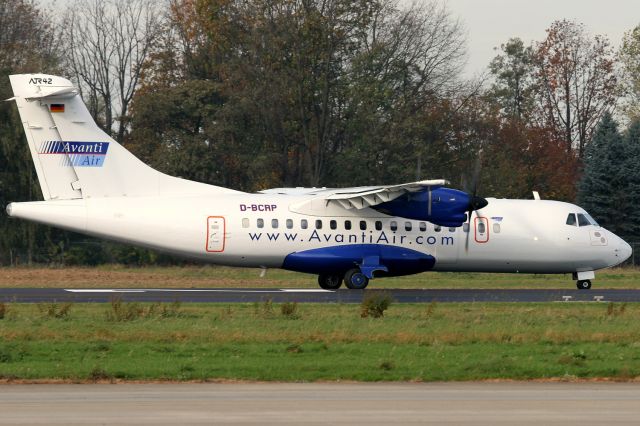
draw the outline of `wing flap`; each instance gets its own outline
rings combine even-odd
[[[320,198],[325,198],[327,205],[332,203],[336,204],[346,209],[357,209],[359,210],[380,204],[393,200],[409,192],[418,192],[433,187],[438,187],[446,185],[449,182],[441,178],[437,180],[425,180],[397,185],[385,186],[374,188],[352,188],[342,189],[338,191]]]

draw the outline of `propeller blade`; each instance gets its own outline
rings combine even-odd
[[[465,241],[465,252],[467,252],[468,254],[469,244],[469,236],[471,232],[470,222],[471,216],[471,212],[468,212],[468,219],[466,224],[467,226],[467,233]]]
[[[482,152],[480,149],[476,158],[472,179],[471,192],[466,187],[465,190],[470,195],[469,204],[467,210],[467,233],[465,241],[465,252],[468,252],[469,248],[469,239],[472,231],[471,226],[471,217],[475,211],[479,210],[487,206],[488,202],[485,198],[477,196],[477,192],[479,187],[482,164]]]
[[[472,177],[472,190],[471,195],[476,196],[478,189],[480,181],[481,172],[482,166],[482,155],[481,151],[479,151],[475,162],[474,169]]]

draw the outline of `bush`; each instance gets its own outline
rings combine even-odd
[[[626,303],[621,304],[616,310],[616,305],[612,302],[610,302],[607,307],[607,310],[606,315],[609,317],[616,317],[620,316],[624,314],[626,310]]]
[[[95,366],[88,374],[88,379],[94,382],[102,381],[107,380],[113,380],[113,376],[100,367]]]
[[[67,318],[70,312],[70,310],[73,304],[72,302],[67,302],[63,304],[59,305],[56,302],[43,304],[41,303],[37,305],[39,312],[45,317],[58,319],[63,318]]]
[[[106,316],[108,321],[113,321],[118,322],[129,321],[137,319],[141,317],[143,313],[143,308],[137,303],[124,303],[120,297],[114,297],[111,301],[110,305],[111,309],[107,311]]]
[[[370,317],[375,318],[380,318],[384,316],[384,311],[388,309],[392,302],[392,298],[388,294],[384,293],[367,293],[363,299],[361,305],[361,317],[364,318]]]
[[[391,361],[384,361],[379,364],[379,367],[381,370],[388,371],[392,370],[395,367],[393,362]]]
[[[0,319],[4,319],[7,311],[7,307],[5,303],[4,302],[0,302]]]
[[[297,310],[298,307],[297,302],[286,302],[281,305],[281,312],[282,316],[283,316],[290,319],[298,319],[299,317]]]
[[[145,313],[144,309],[142,313],[145,317],[147,317],[173,318],[182,316],[181,308],[181,304],[179,301],[175,301],[169,304],[161,303],[155,303],[149,306],[148,310]]]
[[[253,306],[254,306],[254,316],[262,318],[272,318],[274,315],[272,299],[268,298],[261,303],[256,302]]]
[[[141,318],[169,318],[182,316],[180,301],[175,301],[170,304],[160,303],[153,303],[146,308],[138,303],[124,303],[120,297],[114,297],[111,301],[111,309],[106,312],[106,317],[108,321],[121,322],[135,320]]]

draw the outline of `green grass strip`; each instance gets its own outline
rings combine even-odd
[[[381,318],[361,317],[360,306],[303,304],[283,309],[282,305],[269,303],[228,305],[122,304],[117,308],[110,304],[38,305],[7,304],[0,323],[0,379],[131,380],[200,380],[223,379],[296,381],[337,380],[381,381],[408,380],[430,381],[500,379],[588,378],[632,379],[640,376],[640,304],[571,303],[523,304],[459,304],[391,305]]]

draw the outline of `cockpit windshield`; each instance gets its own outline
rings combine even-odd
[[[569,213],[566,220],[566,225],[584,227],[582,226],[587,226],[591,225],[595,226],[599,226],[597,222],[587,213]]]
[[[584,213],[585,216],[588,220],[590,224],[595,226],[599,226],[599,225],[588,213]]]

